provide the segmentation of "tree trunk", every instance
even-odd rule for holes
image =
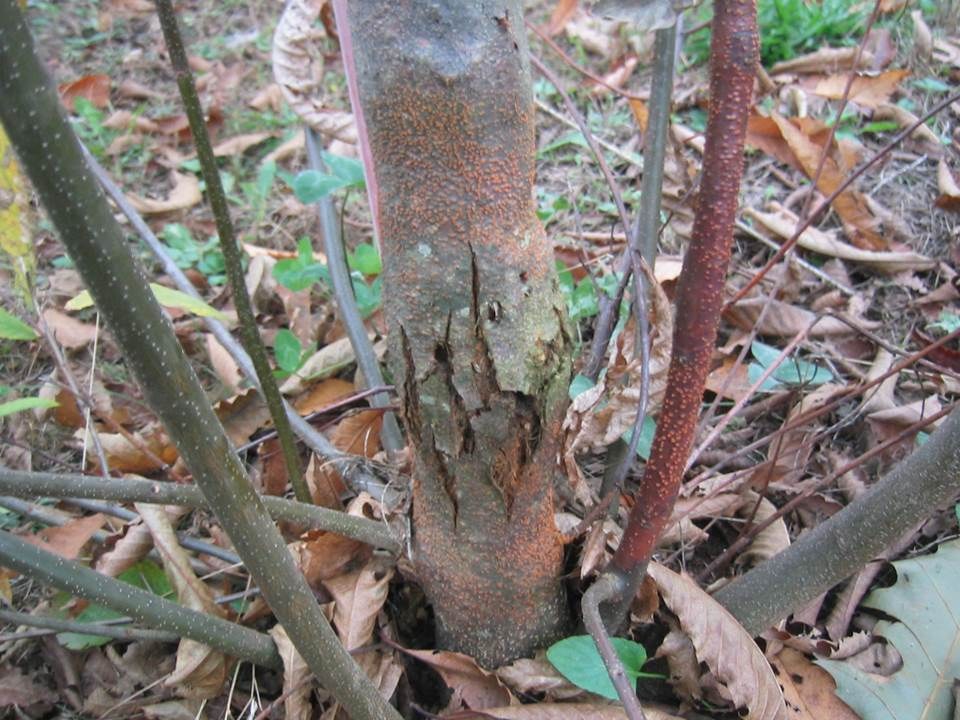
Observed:
[[[372,187],[377,191],[384,267],[384,305],[389,327],[392,371],[401,396],[405,426],[414,455],[413,550],[418,577],[435,611],[440,644],[472,655],[488,667],[506,662],[555,640],[565,627],[568,612],[561,583],[562,547],[554,522],[553,482],[570,371],[570,340],[550,247],[537,218],[532,191],[535,165],[534,115],[522,11],[518,1],[433,0],[359,0],[348,5],[359,99],[373,157]]]

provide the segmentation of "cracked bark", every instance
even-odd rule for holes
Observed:
[[[553,519],[553,482],[570,370],[570,343],[551,250],[535,214],[533,108],[520,3],[416,0],[408,3],[362,0],[348,6],[360,97],[374,162],[384,263],[384,306],[390,330],[391,365],[403,405],[403,417],[414,456],[414,560],[418,576],[435,610],[440,643],[493,666],[555,641],[566,625],[567,608],[561,584],[562,544]]]

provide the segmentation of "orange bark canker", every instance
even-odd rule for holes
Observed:
[[[743,147],[758,55],[755,0],[718,0],[715,4],[711,52],[710,103],[702,177],[691,244],[686,256],[677,294],[677,306],[672,355],[667,387],[646,472],[622,541],[612,560],[613,567],[626,574],[648,561],[670,517],[691,447],[724,299],[724,291],[743,164]]]
[[[450,2],[357,0],[349,4],[359,98],[364,110],[376,176],[384,269],[384,309],[390,333],[390,360],[413,457],[413,558],[418,578],[436,613],[439,644],[469,654],[487,666],[496,666],[554,641],[566,626],[568,612],[561,582],[563,547],[553,519],[553,476],[570,369],[570,345],[550,247],[536,216],[533,195],[535,156],[532,97],[519,1]]]

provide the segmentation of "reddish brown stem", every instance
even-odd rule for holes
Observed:
[[[657,540],[670,517],[693,438],[720,316],[743,165],[743,148],[758,53],[755,3],[751,0],[722,0],[716,4],[711,52],[711,101],[704,156],[704,169],[690,249],[686,256],[677,296],[677,314],[668,384],[646,473],[622,541],[611,562],[614,570],[630,575],[648,561]]]

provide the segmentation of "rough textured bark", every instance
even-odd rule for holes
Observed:
[[[562,547],[553,519],[553,475],[569,377],[570,344],[550,246],[536,217],[532,191],[534,176],[534,116],[521,8],[518,2],[361,0],[348,6],[360,101],[373,158],[384,264],[384,305],[389,325],[392,369],[402,400],[404,421],[414,456],[414,559],[420,580],[435,610],[440,642],[494,666],[556,639],[566,623],[566,607],[560,582]]]

